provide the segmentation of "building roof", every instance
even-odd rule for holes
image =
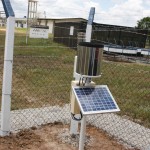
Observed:
[[[42,20],[46,20],[49,21],[47,20],[55,21],[57,23],[62,22],[60,23],[65,22],[85,22],[86,24],[87,20],[88,19],[80,18],[70,18],[72,17],[68,18],[62,18],[64,17],[60,18],[37,18],[38,21]],[[121,26],[117,25],[112,25],[108,24],[98,23],[94,22],[94,25],[98,27],[103,27],[108,28],[106,27],[111,28],[129,28],[130,29],[134,27]],[[25,21],[28,19],[26,18],[17,18],[14,20],[19,21]]]
[[[82,18],[73,18],[69,17],[71,18],[36,18],[39,20],[55,20],[53,21],[58,20],[72,20],[72,19],[76,20],[87,21],[86,19]]]

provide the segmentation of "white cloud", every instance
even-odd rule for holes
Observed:
[[[143,3],[146,3],[144,4],[150,6],[150,0],[143,0]]]
[[[114,5],[114,7],[110,8],[108,12],[105,12],[106,15],[108,20],[105,21],[108,23],[117,24],[129,26],[134,26],[136,25],[136,21],[140,18],[142,17],[143,13],[142,0],[129,0],[123,3]],[[103,19],[105,20],[104,16]]]
[[[39,7],[39,10],[42,14],[45,10],[47,12],[47,16],[50,17],[82,17],[87,18],[88,14],[89,11],[91,6],[98,7],[100,7],[98,3],[88,1],[74,0],[67,0],[69,1],[63,0],[57,0],[57,1],[53,3],[49,3],[49,1],[48,0],[44,0],[44,1],[39,2],[39,5],[42,7]],[[47,6],[45,9],[45,4],[47,4]]]
[[[75,0],[39,0],[38,6],[38,10],[41,14],[43,18],[44,16],[44,10],[46,13],[46,17],[52,18],[57,17],[57,18],[62,17],[75,17],[88,18],[88,14],[91,6],[94,6],[96,9],[95,21],[98,22],[106,24],[112,24],[130,26],[135,26],[137,21],[143,17],[147,16],[150,14],[150,10],[147,10],[145,6],[150,6],[150,0],[109,0],[108,3],[113,1],[113,3],[112,7],[107,9],[107,11],[105,11],[101,8],[103,0]],[[27,15],[27,1],[29,0],[11,0],[13,7],[15,11],[16,17],[23,17]]]

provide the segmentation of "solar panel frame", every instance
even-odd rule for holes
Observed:
[[[75,95],[77,101],[79,105],[81,111],[83,115],[88,115],[97,114],[104,113],[115,112],[119,112],[120,110],[116,102],[109,89],[107,85],[99,85],[95,86],[82,86],[84,87],[78,86],[72,86],[72,89]],[[78,94],[77,96],[76,89],[93,89],[95,93],[95,90],[100,89],[104,88],[103,89],[105,88],[107,91],[114,105],[113,105],[115,108],[104,110],[96,110],[84,111],[83,106],[83,104],[81,104],[81,96],[80,98]],[[84,101],[83,98],[82,100]],[[99,99],[94,99],[97,100]]]

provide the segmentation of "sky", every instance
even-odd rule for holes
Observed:
[[[144,17],[150,16],[150,0],[39,0],[38,5],[38,14],[40,17],[53,18],[58,18],[71,17],[75,18],[78,17],[87,19],[89,14],[90,8],[94,6],[96,10],[95,17],[94,21],[98,23],[127,26],[132,27],[133,27],[137,25],[137,20],[139,20]],[[27,15],[27,4],[28,0],[10,0],[11,2],[17,18],[23,17]]]

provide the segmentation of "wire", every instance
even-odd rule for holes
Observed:
[[[80,110],[80,115],[81,117],[80,118],[76,118],[75,116],[76,114],[71,113],[71,116],[73,120],[77,121],[81,121],[83,117],[83,115]]]

